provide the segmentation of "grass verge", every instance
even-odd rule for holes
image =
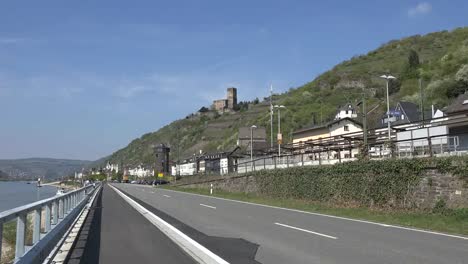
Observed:
[[[373,209],[358,207],[357,208],[341,207],[328,204],[303,200],[291,199],[283,199],[236,192],[230,192],[219,190],[215,190],[212,196],[267,205],[275,206],[338,216],[389,224],[423,229],[456,234],[468,235],[468,208],[460,209],[439,209],[435,212],[431,211],[389,210]],[[159,188],[199,194],[209,195],[209,189],[201,188],[186,188],[167,186]]]

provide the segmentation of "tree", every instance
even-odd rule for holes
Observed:
[[[401,83],[399,79],[393,79],[389,81],[389,93],[390,95],[396,93],[400,90],[401,86]]]
[[[209,111],[209,109],[203,106],[204,107],[201,107],[198,111],[198,112],[203,113],[205,113]]]
[[[420,65],[419,56],[417,52],[411,49],[408,55],[406,64],[405,64],[401,73],[401,78],[408,79],[414,78],[418,78],[419,77],[419,73],[418,69]]]
[[[410,69],[414,69],[418,68],[420,64],[419,57],[418,53],[415,50],[411,49],[408,56],[408,64]]]
[[[253,102],[254,104],[258,104],[259,102],[258,96],[256,99],[255,97],[255,100]]]
[[[457,72],[455,76],[456,81],[461,82],[467,85],[468,85],[468,64],[466,64],[460,68]]]

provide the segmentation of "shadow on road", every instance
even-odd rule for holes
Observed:
[[[261,264],[255,258],[259,245],[240,238],[233,238],[209,236],[187,225],[175,218],[155,208],[141,200],[120,189],[118,189],[148,210],[150,211],[179,230],[207,248],[211,251],[227,261],[231,263],[242,264]]]
[[[102,205],[102,196],[103,190],[99,194],[99,195],[93,204],[91,208],[82,230],[80,233],[80,241],[82,236],[86,236],[86,242],[79,262],[75,263],[99,263],[100,252],[101,234]]]

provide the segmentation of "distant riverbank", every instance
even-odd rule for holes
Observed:
[[[35,182],[30,183],[32,184],[27,184],[27,182],[21,181],[0,181],[0,212],[20,206],[33,202],[51,197],[55,195],[57,191],[57,187],[51,186],[44,186],[40,188],[37,187]]]

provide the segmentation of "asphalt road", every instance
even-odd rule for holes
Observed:
[[[113,190],[109,187],[105,185],[103,189],[102,196],[98,197],[95,206],[88,237],[84,251],[80,259],[80,263],[126,264],[131,263],[178,263],[182,264],[195,263],[191,257],[189,256],[145,218],[134,209]]]
[[[249,244],[258,246],[255,252],[254,260],[263,263],[363,263],[468,263],[468,239],[393,227],[313,214],[237,202],[154,188],[150,186],[123,184],[114,184],[121,190],[137,199],[147,207],[153,207],[155,213],[171,218],[180,226],[179,222],[209,237],[239,238]],[[214,247],[206,244],[207,248],[223,257],[223,246]],[[138,218],[129,214],[125,217]],[[239,263],[234,260],[229,263]],[[197,240],[196,234],[193,239]]]

